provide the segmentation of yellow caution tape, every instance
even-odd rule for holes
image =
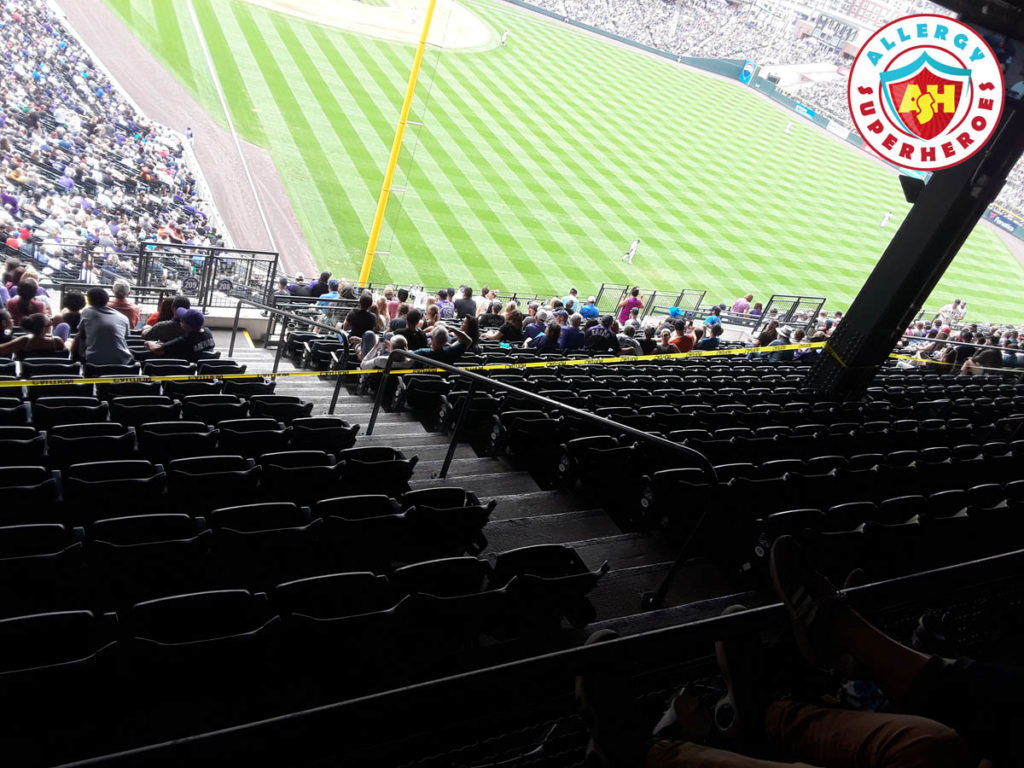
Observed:
[[[237,380],[266,378],[271,379],[316,376],[325,377],[383,374],[382,368],[345,370],[272,372],[261,373],[107,377],[101,378],[34,379],[30,380],[0,381],[0,388],[48,386],[191,381]],[[734,349],[690,351],[692,352],[650,355],[567,359],[465,366],[459,369],[469,371],[488,371],[587,365],[597,365],[660,360],[676,360],[688,358],[742,355],[811,349],[823,347],[825,342],[808,343]],[[439,368],[416,368],[412,369],[391,369],[390,375],[418,373],[445,372]]]

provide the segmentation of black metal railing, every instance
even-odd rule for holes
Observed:
[[[698,464],[706,476],[710,485],[717,485],[718,479],[713,465],[703,454],[692,448],[611,420],[590,412],[473,372],[405,350],[394,350],[389,355],[382,373],[384,377],[389,376],[395,362],[402,359],[421,364],[428,368],[439,369],[470,381],[469,389],[463,399],[458,412],[446,456],[438,477],[445,478],[455,452],[465,418],[469,410],[472,397],[478,385],[507,392],[590,423],[604,430],[616,431],[665,450],[684,455]],[[382,386],[377,389],[370,420],[365,435],[372,435],[378,414],[383,403],[386,387]],[[342,384],[340,376],[336,386],[336,395]]]
[[[317,321],[307,316],[302,316],[289,312],[284,311],[269,305],[243,298],[238,298],[228,353],[228,357],[232,356],[234,349],[243,305],[254,307],[273,316],[332,334],[338,334],[337,328]],[[283,351],[285,347],[284,338],[288,329],[286,324],[282,323],[281,328],[281,338],[277,346],[273,368],[273,373],[277,373]]]
[[[647,691],[675,688],[692,679],[694,660],[709,656],[714,641],[782,630],[789,620],[781,603],[645,631],[605,642],[566,649],[215,731],[75,762],[74,767],[102,766],[106,768],[192,766],[252,763],[315,764],[326,763],[381,766],[414,765],[431,755],[455,755],[464,745],[506,733],[514,726],[569,718],[573,714],[572,684],[573,676],[609,672],[631,677]],[[940,606],[961,614],[1018,595],[1024,587],[1024,549],[844,590],[852,606],[879,618],[883,628],[912,626],[922,609]],[[395,712],[416,712],[396,729]],[[465,765],[452,759],[445,764]],[[967,624],[974,616],[962,616]]]

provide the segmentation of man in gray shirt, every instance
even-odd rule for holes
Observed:
[[[109,299],[106,289],[95,286],[88,291],[87,296],[89,307],[82,311],[78,332],[72,347],[72,354],[82,357],[86,362],[99,365],[110,364],[128,365],[134,362],[134,358],[127,345],[130,327],[128,319],[121,313],[107,306]]]

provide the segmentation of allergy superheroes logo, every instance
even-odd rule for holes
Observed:
[[[911,170],[934,171],[961,163],[980,150],[995,131],[1004,106],[1005,92],[1001,68],[989,45],[976,31],[958,21],[944,16],[922,14],[900,18],[879,29],[862,47],[851,70],[848,91],[850,109],[856,128],[870,148],[891,163]]]

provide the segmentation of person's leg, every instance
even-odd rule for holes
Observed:
[[[827,663],[844,654],[852,656],[868,676],[891,694],[898,697],[906,695],[930,657],[903,645],[874,627],[849,606],[833,584],[809,565],[795,539],[784,535],[775,541],[771,554],[771,571],[775,588],[790,614],[798,644],[806,660],[813,664]]]
[[[916,716],[834,709],[796,702],[777,702],[768,708],[765,718],[765,728],[769,741],[787,757],[833,768],[969,768],[978,762],[971,758],[966,744],[954,730],[933,720]]]
[[[369,356],[377,345],[379,339],[374,331],[365,331],[361,339],[361,359]]]

